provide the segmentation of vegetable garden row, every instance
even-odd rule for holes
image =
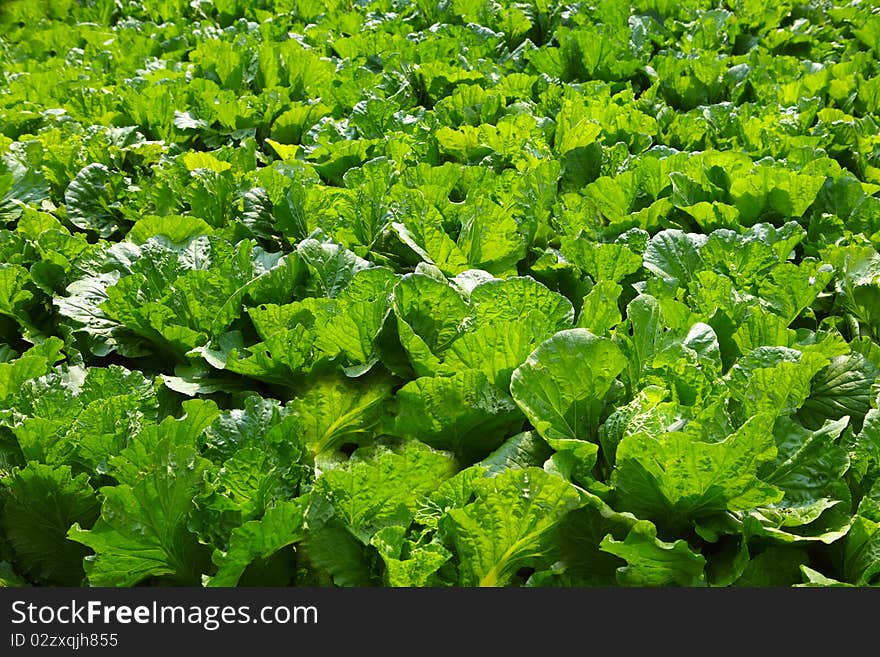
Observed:
[[[872,2],[727,0],[599,0],[565,4],[548,0],[357,0],[23,0],[0,8],[0,584],[11,586],[866,586],[880,583],[880,17]]]

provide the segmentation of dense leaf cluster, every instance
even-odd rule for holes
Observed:
[[[667,586],[872,585],[880,579],[880,17],[870,2],[729,0],[464,1],[172,0],[28,0],[4,4],[0,18],[0,583],[46,585]]]

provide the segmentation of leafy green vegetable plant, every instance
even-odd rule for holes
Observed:
[[[0,585],[170,586],[877,586],[880,579],[880,23],[871,3],[653,0],[442,2],[270,0],[13,0],[0,7]]]

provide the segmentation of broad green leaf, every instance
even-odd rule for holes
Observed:
[[[234,513],[240,522],[256,519],[275,502],[297,495],[300,476],[299,461],[304,451],[297,428],[297,419],[277,402],[252,395],[245,400],[244,408],[225,411],[206,429],[203,455],[222,467],[208,478],[214,490],[200,505],[207,513],[207,517],[200,519],[200,533],[212,530],[203,526],[215,522],[214,512],[225,513],[229,518]],[[212,535],[222,545],[227,537],[220,531]]]
[[[871,387],[880,375],[880,369],[859,353],[853,353],[846,356],[839,356],[833,359],[827,367],[817,373],[810,383],[810,394],[799,410],[797,416],[807,427],[816,428],[825,420],[836,420],[848,415],[855,423],[861,423],[870,407]]]
[[[478,197],[475,202],[466,204],[461,216],[461,228],[456,242],[471,268],[482,269],[499,276],[515,273],[515,264],[525,256],[526,247],[516,222],[507,210],[483,197]]]
[[[861,586],[875,585],[880,574],[880,523],[857,516],[854,521],[847,535],[844,547],[843,562],[843,569],[846,576],[846,581]]]
[[[618,541],[609,536],[604,537],[600,545],[601,549],[625,560],[628,564],[617,569],[617,582],[625,586],[699,586],[705,584],[704,570],[707,562],[702,555],[692,550],[685,541],[680,539],[673,542],[665,542],[657,538],[657,529],[651,522],[641,521],[631,529],[624,541]]]
[[[774,430],[778,450],[774,461],[765,465],[761,472],[761,479],[783,490],[785,495],[781,500],[760,509],[765,525],[780,528],[792,528],[785,531],[807,537],[815,533],[827,533],[830,524],[845,525],[848,515],[846,511],[851,503],[851,493],[843,477],[850,465],[849,454],[835,442],[847,425],[847,418],[837,421],[827,420],[819,430],[811,431],[786,418],[778,418]],[[800,529],[824,515],[821,525]]]
[[[697,272],[705,267],[700,251],[707,239],[704,235],[685,233],[679,230],[664,230],[652,237],[644,253],[643,263],[645,268],[652,273],[662,279],[681,286],[686,286]]]
[[[622,319],[618,303],[622,290],[620,285],[606,281],[601,281],[594,286],[589,293],[584,297],[580,313],[577,322],[577,328],[585,328],[597,335],[604,335],[619,324]]]
[[[390,225],[399,239],[425,262],[436,265],[444,274],[453,276],[469,268],[470,264],[465,254],[443,227],[444,219],[436,208],[430,206],[425,208],[417,207],[408,208],[401,218],[402,222],[394,222]]]
[[[655,297],[645,294],[640,294],[627,304],[626,315],[632,335],[629,339],[631,352],[630,357],[631,378],[638,380],[646,368],[650,368],[653,364],[653,358],[660,345],[663,333],[661,305]]]
[[[116,479],[125,484],[133,485],[140,481],[146,473],[167,477],[169,473],[162,473],[165,462],[156,458],[170,459],[169,453],[177,449],[187,452],[200,446],[202,434],[218,418],[219,410],[212,400],[196,399],[182,402],[183,414],[180,418],[167,417],[158,425],[152,424],[145,427],[131,440],[126,448],[117,456],[110,459],[111,472]],[[193,466],[198,463],[205,465],[206,461],[193,455]],[[167,484],[164,480],[156,483],[163,485]]]
[[[401,343],[407,351],[410,360],[418,375],[429,376],[439,368],[439,356],[458,338],[468,311],[465,301],[457,291],[449,285],[424,275],[415,274],[403,277],[394,289],[393,309],[397,318],[397,324]]]
[[[852,438],[850,450],[851,466],[850,472],[856,482],[861,483],[867,475],[880,466],[880,409],[871,409],[866,415],[861,431]]]
[[[858,515],[865,518],[876,522],[880,522],[880,480],[875,480],[871,489],[866,492],[858,506]]]
[[[296,425],[301,433],[303,441],[313,456],[329,453],[348,443],[357,444],[379,431],[384,412],[391,399],[391,381],[380,375],[351,379],[336,375],[315,378],[288,406],[296,420]]]
[[[65,193],[64,199],[69,219],[76,226],[84,230],[93,230],[106,239],[120,228],[120,213],[115,207],[116,195],[119,191],[119,182],[105,165],[95,162],[83,168],[71,182]]]
[[[617,375],[623,370],[626,362],[618,348],[610,339],[598,337],[584,329],[572,329],[560,332],[540,345],[529,357],[526,362],[514,371],[511,381],[511,394],[539,434],[549,441],[560,439],[595,440],[605,397]]]
[[[30,277],[27,269],[21,266],[3,263],[0,267],[0,313],[5,315],[27,326],[29,323],[25,306],[33,297],[33,292],[26,289]]]
[[[77,523],[71,526],[68,537],[94,550],[95,554],[86,558],[85,568],[89,583],[94,586],[132,586],[149,577],[166,577],[172,582],[193,585],[198,583],[209,556],[186,526],[193,507],[193,499],[203,485],[203,476],[210,463],[198,456],[192,447],[176,445],[167,438],[154,446],[150,453],[150,471],[132,485],[105,486],[100,490],[103,497],[101,516],[90,530],[85,530]]]
[[[430,586],[435,578],[435,574],[453,555],[437,541],[421,545],[405,539],[405,528],[392,526],[381,530],[374,535],[371,542],[379,552],[385,564],[385,585],[393,587],[419,587]]]
[[[408,383],[399,390],[395,397],[398,409],[393,431],[396,435],[419,440],[439,449],[452,450],[468,462],[486,455],[501,444],[508,434],[522,425],[522,418],[515,405],[508,395],[488,381],[483,373],[472,370],[465,370],[449,377],[422,377]]]
[[[68,540],[67,533],[72,524],[91,526],[98,517],[99,502],[86,474],[73,476],[68,466],[55,467],[32,462],[23,469],[3,479],[1,493],[3,500],[1,522],[5,535],[16,555],[18,563],[24,572],[36,580],[52,586],[80,586],[83,579],[82,559],[89,553],[83,546]]]
[[[506,470],[542,465],[552,452],[546,443],[533,432],[527,431],[516,435],[510,438],[477,465],[486,468],[486,476],[492,476]]]
[[[267,336],[265,340],[245,347],[241,334],[233,331],[223,335],[214,344],[196,348],[187,353],[200,355],[213,367],[283,387],[289,387],[293,382],[293,377],[305,369],[312,359],[314,334],[299,324],[290,329],[282,328]],[[250,308],[251,316],[253,319],[257,308]]]
[[[800,587],[852,587],[853,585],[828,577],[817,571],[812,569],[805,565],[801,565],[800,570],[805,583],[794,585]]]
[[[442,371],[450,371],[457,372],[470,369],[481,372],[497,387],[502,390],[509,389],[511,377],[515,369],[524,362],[537,346],[554,334],[556,328],[547,317],[536,311],[530,311],[514,319],[478,323],[476,327],[463,333],[445,353]]]
[[[405,443],[400,452],[383,450],[356,452],[347,467],[330,470],[322,474],[315,482],[315,493],[324,497],[333,507],[336,518],[346,526],[350,532],[364,544],[369,544],[371,537],[382,528],[393,526],[408,526],[412,520],[420,498],[436,489],[440,483],[454,474],[454,462],[449,455],[415,442]]]
[[[741,576],[735,581],[734,586],[757,587],[776,587],[791,586],[800,582],[802,569],[809,560],[809,555],[802,549],[794,547],[771,547],[752,558],[746,566]]]
[[[759,347],[741,358],[729,371],[726,377],[731,396],[742,404],[744,417],[749,417],[757,413],[768,412],[776,415],[791,414],[801,407],[810,394],[810,381],[830,360],[816,353],[804,353],[787,347]]]
[[[812,203],[825,181],[825,177],[798,173],[781,168],[759,165],[748,175],[734,178],[731,183],[730,192],[744,222],[748,225],[760,217],[763,212],[772,211],[784,217],[801,217]]]
[[[682,528],[690,521],[726,511],[739,511],[779,501],[783,496],[783,491],[758,479],[758,468],[775,457],[777,449],[770,430],[770,417],[758,415],[750,419],[732,434],[719,441],[706,443],[688,432],[672,431],[653,436],[643,432],[625,436],[617,447],[616,466],[611,478],[620,507],[668,527]]]
[[[475,501],[463,507],[450,510],[444,523],[445,530],[450,536],[462,561],[462,585],[505,586],[521,567],[538,565],[549,558],[555,547],[553,534],[563,517],[581,504],[579,495],[572,485],[537,468],[530,467],[506,471],[494,477],[476,480],[474,486],[476,497]]]
[[[791,263],[784,263],[774,268],[766,278],[759,282],[758,289],[760,295],[771,309],[790,323],[805,309],[810,306],[832,279],[833,273],[829,265],[812,262],[805,262],[798,266]]]
[[[599,437],[605,458],[613,463],[618,445],[624,437],[642,432],[652,435],[658,435],[682,426],[685,422],[684,411],[678,404],[668,401],[669,393],[666,389],[655,385],[650,385],[640,390],[636,397],[627,404],[619,407],[613,411],[599,429]]]
[[[519,319],[530,313],[537,313],[546,318],[548,324],[558,330],[570,328],[574,320],[574,310],[571,303],[565,296],[553,291],[530,277],[513,277],[500,280],[493,280],[479,284],[471,290],[470,301],[478,325],[496,324]]]
[[[167,237],[172,243],[182,244],[195,237],[201,235],[213,233],[213,228],[203,220],[196,217],[186,216],[173,216],[149,216],[137,221],[128,233],[126,238],[138,244],[142,244],[151,238],[160,235]]]
[[[627,276],[638,271],[642,265],[642,258],[624,245],[615,243],[610,244],[593,242],[582,237],[570,240],[563,240],[562,247],[562,253],[571,262],[593,278],[595,282],[604,281],[618,283]]]
[[[0,564],[0,587],[4,588],[8,587],[23,588],[28,586],[28,582],[14,571],[11,565],[6,561],[2,561]]]
[[[204,585],[211,587],[228,587],[237,585],[240,578],[248,566],[256,560],[270,558],[276,551],[301,540],[303,536],[304,504],[301,498],[293,501],[282,501],[267,510],[262,519],[247,522],[232,532],[229,548],[225,552],[215,551],[212,559],[219,570],[212,576],[205,578]]]
[[[61,351],[64,345],[60,339],[53,337],[25,352],[22,356],[15,360],[0,363],[0,401],[3,401],[18,391],[24,382],[46,374],[56,362],[62,358]]]
[[[22,386],[16,405],[27,414],[13,430],[26,457],[46,463],[72,465],[76,471],[107,473],[109,460],[120,453],[132,436],[145,424],[155,420],[158,405],[153,385],[138,372],[131,372],[117,365],[106,368],[94,367],[86,369],[72,368],[63,373],[54,373]]]
[[[312,285],[317,293],[321,296],[333,298],[338,295],[340,291],[346,287],[357,272],[367,268],[369,263],[342,246],[331,241],[321,241],[315,238],[310,238],[300,242],[297,246],[297,252],[307,264],[310,272]]]
[[[771,346],[796,347],[796,332],[788,328],[787,322],[777,314],[755,310],[734,332],[732,337],[741,353],[745,354],[759,347]]]
[[[355,275],[348,287],[336,298],[313,308],[315,320],[312,330],[316,335],[315,346],[332,357],[341,356],[359,370],[368,368],[378,360],[374,342],[390,310],[391,290],[396,278],[389,270],[378,268],[361,271]]]
[[[66,288],[67,297],[54,297],[53,302],[61,316],[65,317],[73,321],[76,332],[84,333],[89,341],[89,351],[98,356],[104,356],[119,347],[120,322],[108,316],[100,306],[108,299],[107,289],[119,281],[119,273],[113,272],[87,277],[74,281]]]
[[[361,587],[377,585],[379,581],[372,569],[367,549],[340,521],[332,520],[316,526],[310,522],[304,541],[298,546],[298,552],[302,555],[310,570],[310,574],[320,585],[328,585]]]
[[[198,169],[206,169],[215,173],[221,173],[232,168],[232,163],[219,160],[209,153],[194,151],[186,153],[182,156],[182,160],[188,170],[192,172]]]
[[[595,495],[581,491],[582,500],[587,504],[571,512],[562,519],[555,534],[558,544],[558,560],[552,564],[549,570],[536,573],[529,579],[529,584],[540,586],[612,586],[617,584],[617,569],[625,565],[625,560],[601,549],[600,545],[606,537],[622,541],[634,526],[641,521],[631,514],[617,512]]]

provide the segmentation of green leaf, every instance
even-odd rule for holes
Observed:
[[[659,435],[684,424],[685,419],[684,410],[678,404],[668,401],[669,391],[657,385],[649,385],[642,389],[629,403],[614,410],[600,428],[599,436],[605,458],[610,462],[614,461],[618,445],[624,437],[642,432],[652,435]]]
[[[466,462],[471,462],[486,455],[500,445],[509,432],[522,426],[522,418],[510,397],[487,380],[483,373],[472,370],[466,370],[449,377],[422,377],[408,383],[396,393],[398,410],[393,429],[396,435],[421,441],[439,449],[452,450]]]
[[[17,557],[17,562],[25,573],[37,580],[53,586],[80,586],[84,577],[82,561],[89,551],[84,547],[67,539],[67,532],[73,524],[91,526],[99,515],[99,502],[86,474],[72,475],[69,465],[55,467],[32,462],[23,469],[2,480],[2,528]]]
[[[600,545],[607,536],[622,541],[634,526],[641,521],[631,514],[617,512],[595,495],[581,491],[581,495],[586,505],[571,512],[560,522],[556,535],[559,546],[558,556],[559,560],[553,563],[548,571],[536,573],[529,581],[535,585],[578,586],[612,586],[617,584],[617,569],[625,564],[625,560],[601,549]]]
[[[533,432],[528,431],[516,435],[508,439],[497,449],[477,464],[486,469],[486,476],[492,476],[509,469],[519,469],[543,464],[552,452],[548,445]]]
[[[332,298],[348,285],[356,273],[368,267],[369,263],[340,245],[328,240],[324,241],[311,237],[300,242],[297,246],[297,252],[307,264],[310,272],[312,284],[315,290],[320,296]]]
[[[436,541],[421,545],[405,539],[405,528],[393,526],[382,529],[374,535],[371,542],[379,552],[385,564],[385,585],[393,587],[425,587],[434,583],[436,572],[452,557],[452,553]]]
[[[609,339],[597,337],[585,329],[573,329],[560,332],[540,345],[529,357],[526,362],[514,371],[511,381],[511,393],[516,402],[542,437],[551,442],[558,439],[595,440],[605,397],[617,375],[623,370],[626,362],[618,347]]]
[[[741,358],[729,371],[726,378],[732,397],[742,404],[744,418],[765,412],[775,415],[794,413],[810,395],[810,380],[830,361],[817,353],[805,353],[786,347],[759,347]]]
[[[839,581],[828,577],[819,572],[812,569],[803,564],[800,568],[805,583],[794,585],[800,587],[851,587],[855,585]]]
[[[120,212],[114,207],[119,184],[106,165],[97,162],[88,165],[79,171],[66,190],[64,199],[70,221],[76,226],[84,230],[93,230],[106,239],[120,229]]]
[[[89,342],[89,351],[98,356],[104,356],[121,346],[119,338],[121,323],[110,317],[101,309],[101,305],[108,299],[107,289],[119,281],[119,273],[113,272],[87,277],[74,281],[66,288],[67,297],[56,296],[53,301],[60,315],[73,321],[75,332],[85,334]]]
[[[523,363],[539,344],[553,335],[556,329],[545,316],[536,311],[530,311],[515,319],[502,320],[478,324],[471,330],[464,332],[445,353],[442,371],[458,372],[469,369],[482,372],[500,390],[509,390],[511,376],[516,367]]]
[[[748,175],[735,177],[732,181],[730,191],[735,205],[740,212],[743,222],[747,225],[759,218],[762,212],[770,210],[784,217],[801,217],[813,202],[825,181],[825,177],[799,173],[781,168],[759,165]]]
[[[470,304],[474,311],[476,321],[479,326],[488,324],[495,325],[505,322],[517,320],[530,313],[536,313],[545,318],[548,324],[556,330],[570,328],[574,320],[574,310],[570,301],[563,295],[553,291],[530,277],[511,277],[503,279],[495,279],[480,283],[473,288],[470,295]]]
[[[304,450],[300,440],[296,418],[277,402],[252,395],[246,398],[243,409],[233,409],[222,413],[205,431],[205,447],[202,454],[221,467],[209,479],[213,489],[211,494],[199,504],[206,515],[198,519],[200,534],[211,536],[217,545],[223,545],[228,537],[221,528],[217,532],[215,513],[235,514],[239,522],[253,520],[263,515],[265,509],[277,501],[287,499],[298,494],[300,474],[299,462]]]
[[[19,166],[11,166],[12,172],[4,175],[5,166],[9,161],[0,164],[0,221],[13,221],[19,219],[27,205],[37,205],[42,201],[50,197],[50,189],[45,178],[38,169]]]
[[[525,277],[513,277],[502,280],[495,279],[477,283],[470,294],[470,307],[474,315],[473,321],[465,320],[464,330],[444,354],[444,362],[439,369],[441,373],[452,373],[466,369],[481,370],[499,389],[508,390],[512,371],[524,361],[536,346],[559,330],[572,327],[574,310],[571,304],[564,296],[550,290],[533,279]]]
[[[72,526],[67,536],[93,549],[96,554],[86,558],[85,569],[92,586],[132,586],[149,577],[168,577],[171,582],[193,585],[198,583],[209,555],[187,526],[194,504],[194,499],[204,486],[204,473],[212,464],[199,456],[194,446],[199,434],[216,416],[216,407],[212,404],[187,401],[189,411],[183,421],[167,420],[153,431],[143,430],[113,465],[123,483],[116,486],[105,486],[100,491],[104,499],[100,517],[91,530],[84,530],[78,523]]]
[[[859,426],[870,408],[871,387],[880,375],[880,370],[861,354],[853,353],[848,355],[833,358],[827,367],[817,373],[810,383],[810,394],[799,410],[797,416],[807,427],[816,428],[825,420],[834,420],[848,416]]]
[[[232,168],[232,163],[219,160],[209,153],[194,151],[183,154],[181,158],[187,169],[191,172],[201,169],[205,169],[217,173],[221,173]]]
[[[868,474],[876,469],[880,469],[880,410],[872,409],[866,414],[862,429],[853,439],[850,453],[851,463],[851,473],[856,481],[861,483]]]
[[[225,552],[215,551],[213,560],[218,569],[215,575],[205,578],[204,585],[210,587],[227,587],[236,586],[240,578],[249,565],[258,559],[267,559],[282,548],[302,540],[305,502],[301,498],[291,501],[280,501],[266,511],[262,519],[247,522],[232,532],[229,548]]]
[[[244,347],[241,334],[233,331],[223,335],[211,345],[196,348],[187,353],[202,356],[211,366],[282,387],[287,387],[292,384],[294,375],[307,368],[312,359],[314,337],[311,331],[298,324],[290,329],[280,328],[260,342]],[[257,308],[250,308],[250,315],[255,324],[258,324]]]
[[[779,501],[783,496],[783,491],[760,480],[757,475],[760,467],[775,457],[777,449],[770,430],[771,417],[759,415],[750,419],[733,433],[722,440],[707,443],[690,433],[678,431],[667,432],[654,436],[641,432],[623,437],[617,448],[616,466],[611,478],[621,508],[655,521],[667,530],[680,529],[690,521],[726,511],[739,511]]]
[[[774,547],[769,548],[752,558],[746,566],[741,576],[734,582],[734,586],[757,587],[776,587],[791,586],[801,581],[802,570],[808,562],[809,556],[803,549],[792,547]]]
[[[60,339],[53,337],[38,345],[33,347],[16,360],[0,363],[0,401],[4,401],[18,391],[24,382],[46,374],[56,362],[62,359],[61,352],[65,344]]]
[[[660,304],[655,297],[645,294],[639,294],[627,305],[626,312],[628,323],[631,329],[632,337],[624,336],[624,344],[629,343],[629,350],[631,377],[637,381],[644,371],[653,366],[653,359],[661,344],[663,333],[662,317]]]
[[[21,588],[29,586],[26,580],[17,574],[12,567],[7,561],[0,561],[0,588],[12,587]]]
[[[699,586],[705,584],[705,574],[706,560],[702,555],[692,550],[685,541],[680,539],[670,543],[657,539],[657,528],[651,522],[641,521],[631,529],[624,541],[616,541],[610,536],[606,536],[599,545],[601,549],[625,560],[628,564],[617,569],[617,582],[625,586],[646,586],[650,587],[671,586]]]
[[[380,374],[355,380],[337,375],[314,378],[308,385],[288,406],[295,418],[305,444],[313,456],[329,453],[348,443],[357,444],[371,437],[378,431],[385,409],[391,398],[391,381]]]
[[[321,584],[334,584],[338,586],[364,587],[378,584],[378,578],[373,570],[370,557],[365,547],[341,522],[332,520],[316,526],[310,523],[305,538],[298,551],[303,555],[311,570],[316,573]]]
[[[642,258],[623,244],[610,244],[593,242],[583,237],[579,237],[575,239],[563,239],[562,246],[562,252],[565,257],[597,282],[602,281],[617,283],[629,275],[638,271],[642,265]]]
[[[482,269],[498,276],[514,273],[516,263],[525,256],[526,247],[516,222],[507,210],[484,197],[479,197],[473,202],[467,203],[461,214],[461,228],[457,242],[458,247],[465,256],[471,268]]]
[[[378,530],[392,526],[408,526],[413,519],[417,503],[422,497],[435,490],[440,483],[454,474],[454,462],[448,455],[416,442],[408,442],[399,453],[384,449],[356,451],[347,467],[327,471],[316,480],[314,492],[323,497],[332,505],[336,517],[357,538],[366,545]]]
[[[846,581],[861,586],[875,585],[880,572],[880,523],[857,516],[854,521],[847,535],[844,547],[843,564]]]
[[[375,345],[375,341],[389,312],[392,286],[397,279],[389,270],[382,268],[372,268],[357,273],[344,291],[336,298],[314,307],[315,321],[312,329],[316,335],[315,346],[331,357],[342,356],[348,362],[357,366],[357,371],[368,368],[378,360]]]
[[[127,238],[137,244],[142,244],[151,238],[160,235],[165,237],[175,244],[183,244],[195,237],[212,233],[212,227],[203,220],[196,217],[171,215],[173,216],[149,216],[137,221],[128,233]]]
[[[860,502],[858,508],[858,515],[874,522],[880,522],[880,479],[875,480],[871,488],[864,496]]]
[[[458,338],[465,318],[468,314],[468,308],[463,298],[452,286],[425,275],[405,275],[395,287],[393,304],[400,339],[417,374],[424,376],[431,376],[440,367],[439,356]]]
[[[33,293],[25,288],[30,281],[28,270],[21,266],[2,263],[0,267],[0,313],[9,317],[25,326],[30,323],[27,318],[26,304],[33,298]]]
[[[437,266],[444,274],[454,276],[470,267],[467,257],[452,238],[445,231],[443,225],[444,219],[438,210],[432,206],[423,208],[416,207],[408,208],[401,218],[402,222],[394,222],[390,225],[400,240],[424,261]]]
[[[833,277],[833,272],[828,265],[811,262],[804,262],[797,266],[791,263],[784,263],[774,268],[768,277],[759,282],[758,289],[760,295],[775,312],[790,323],[809,306],[813,303]]]
[[[773,462],[764,466],[761,473],[761,479],[783,490],[784,498],[762,513],[767,517],[773,517],[779,526],[794,527],[811,523],[825,511],[839,504],[849,504],[850,491],[843,478],[851,463],[847,451],[835,443],[847,424],[847,418],[835,421],[827,420],[821,428],[811,432],[788,418],[779,418],[774,428],[777,450],[777,454]]]
[[[475,501],[463,507],[450,510],[444,523],[445,530],[450,536],[462,561],[462,584],[470,586],[505,586],[521,567],[538,565],[548,559],[555,546],[553,533],[566,514],[581,505],[580,496],[572,485],[537,468],[529,468],[508,470],[494,477],[474,481]]]
[[[622,290],[620,285],[607,281],[599,281],[584,298],[577,322],[577,327],[587,329],[597,335],[603,335],[618,325],[622,319],[618,303]]]
[[[156,418],[157,402],[152,384],[138,372],[131,372],[117,365],[106,368],[94,367],[86,369],[72,368],[63,373],[53,373],[24,385],[17,399],[17,407],[28,415],[13,429],[26,458],[52,464],[68,463],[78,470],[107,472],[109,459],[119,454],[131,438],[145,423]]]
[[[156,458],[170,459],[169,453],[179,448],[185,452],[192,450],[195,455],[203,433],[218,417],[219,411],[214,401],[203,399],[184,401],[182,407],[184,412],[181,418],[167,417],[159,424],[146,426],[132,439],[124,450],[110,461],[112,475],[120,482],[131,485],[141,481],[145,474],[156,474],[166,476],[161,471],[165,462]],[[192,464],[204,463],[204,459],[196,458]]]
[[[661,279],[680,286],[686,286],[698,271],[705,267],[700,251],[708,238],[698,234],[688,234],[681,231],[671,229],[662,231],[652,237],[644,253],[643,262],[645,268]]]

